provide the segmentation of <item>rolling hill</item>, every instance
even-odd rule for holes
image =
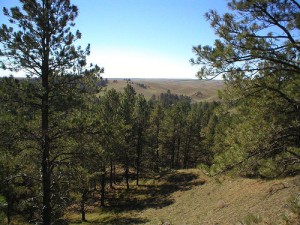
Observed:
[[[166,93],[169,89],[173,94],[182,95],[190,96],[193,102],[207,101],[211,101],[218,100],[218,90],[221,90],[224,86],[224,82],[220,80],[193,80],[189,79],[185,80],[181,79],[128,79],[130,80],[122,79],[109,79],[107,85],[104,89],[108,90],[113,88],[118,91],[122,91],[128,82],[133,86],[137,93],[141,93],[146,97],[144,98],[150,99],[153,95],[158,96],[162,93]]]

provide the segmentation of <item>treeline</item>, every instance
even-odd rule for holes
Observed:
[[[92,193],[99,193],[100,206],[104,206],[106,190],[117,182],[126,185],[128,190],[131,184],[139,185],[139,181],[145,174],[154,173],[175,169],[195,167],[199,164],[210,166],[213,159],[212,148],[214,140],[214,132],[218,119],[214,112],[219,103],[215,102],[207,102],[191,104],[190,98],[170,93],[163,94],[157,99],[146,100],[143,95],[137,94],[132,86],[128,84],[122,93],[113,89],[105,92],[96,98],[99,86],[78,78],[73,84],[67,81],[69,89],[65,91],[65,95],[53,96],[53,101],[49,112],[52,119],[49,132],[49,139],[51,146],[51,156],[48,161],[51,171],[51,206],[53,218],[60,218],[67,207],[72,204],[80,204],[83,221],[85,217],[85,205]],[[20,80],[12,78],[2,78],[0,82],[1,112],[1,133],[0,180],[1,178],[0,193],[5,199],[7,206],[3,209],[9,222],[14,215],[23,215],[26,221],[34,222],[39,220],[41,199],[40,191],[44,185],[40,179],[42,173],[40,165],[41,161],[40,147],[41,141],[38,129],[40,125],[40,112],[36,108],[36,97],[33,89],[38,88],[39,80],[26,79]],[[93,78],[92,83],[99,83]],[[24,93],[33,93],[31,96]]]

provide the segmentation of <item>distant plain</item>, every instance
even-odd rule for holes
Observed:
[[[218,91],[223,89],[225,83],[221,80],[208,80],[186,79],[136,79],[112,79],[110,78],[108,83],[104,90],[115,89],[118,91],[122,91],[126,85],[128,83],[132,85],[138,94],[144,94],[145,98],[150,99],[154,94],[157,98],[161,93],[166,93],[169,89],[172,94],[190,96],[193,102],[212,101],[218,100]]]

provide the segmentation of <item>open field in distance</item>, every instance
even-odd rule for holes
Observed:
[[[199,80],[185,79],[187,80],[179,79],[132,79],[128,80],[122,79],[108,79],[109,83],[104,89],[111,89],[113,88],[121,92],[128,82],[133,86],[137,93],[142,93],[148,100],[154,95],[158,96],[162,93],[166,93],[169,89],[173,94],[190,96],[193,102],[207,101],[211,101],[218,100],[218,91],[223,89],[225,83],[221,80]]]

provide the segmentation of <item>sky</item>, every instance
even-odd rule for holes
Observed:
[[[204,14],[211,9],[215,9],[222,14],[227,11],[226,0],[71,0],[71,3],[78,6],[79,12],[75,28],[80,30],[82,34],[82,39],[75,43],[84,47],[91,43],[91,54],[88,58],[88,62],[96,64],[104,68],[103,78],[159,78],[182,79],[195,79],[197,71],[199,67],[190,65],[189,60],[195,56],[192,50],[192,46],[203,45],[212,45],[216,37],[213,30],[205,19]],[[18,4],[18,0],[0,0],[0,8],[14,6]],[[7,19],[0,13],[0,23],[7,23]],[[3,74],[8,72],[0,71]]]

